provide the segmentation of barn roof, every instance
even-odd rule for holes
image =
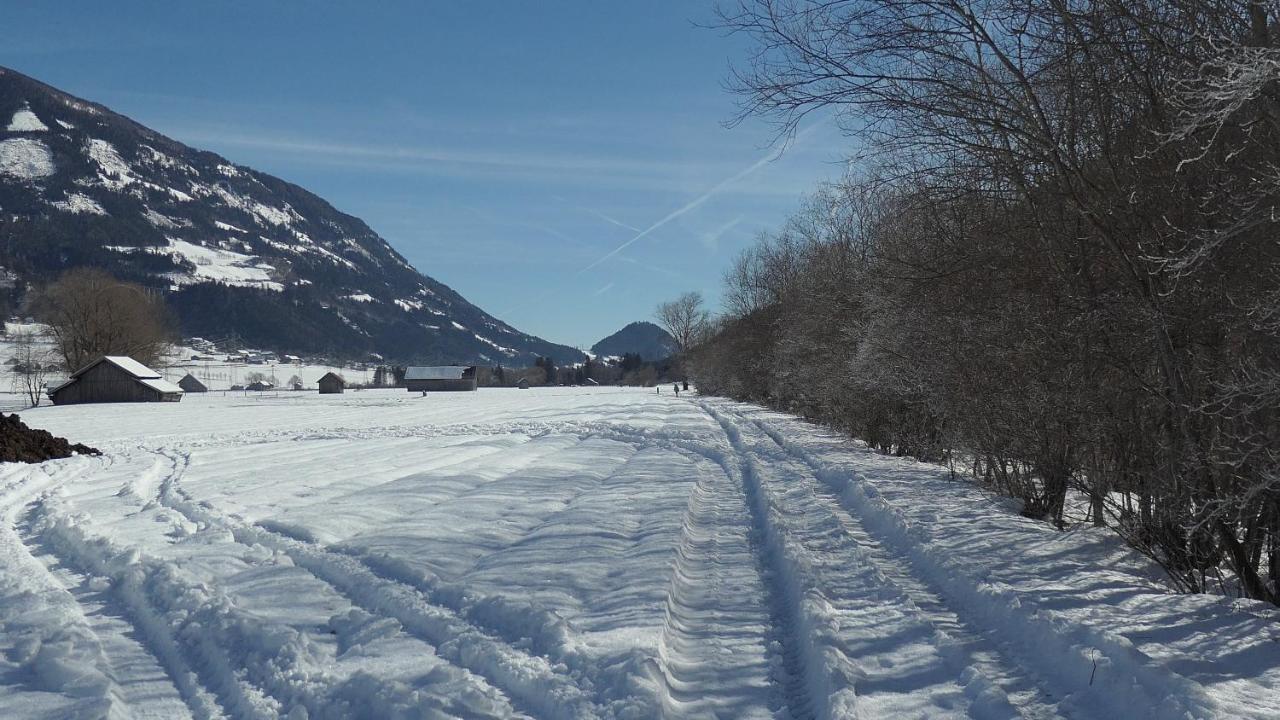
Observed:
[[[139,378],[139,382],[144,385],[162,393],[176,393],[181,394],[185,392],[178,386],[161,378]]]
[[[337,373],[330,371],[321,377],[318,382],[326,380],[330,378],[334,379],[340,382],[345,384],[345,378]]]
[[[178,385],[185,390],[203,391],[207,391],[207,386],[192,374],[188,372],[184,377],[179,380]]]
[[[432,367],[410,367],[406,369],[405,380],[455,380],[462,379],[469,366],[436,366]]]
[[[69,377],[75,378],[102,362],[109,362],[137,379],[161,379],[162,375],[131,358],[126,356],[103,356],[78,370]]]

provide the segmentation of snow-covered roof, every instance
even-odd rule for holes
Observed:
[[[405,376],[405,380],[453,380],[462,379],[464,374],[468,367],[464,366],[437,366],[433,367],[408,367]]]
[[[70,376],[73,380],[101,362],[110,362],[133,377],[139,379],[159,379],[163,377],[161,373],[155,371],[128,356],[105,356],[78,370]]]
[[[172,393],[181,394],[185,392],[178,386],[164,379],[152,378],[140,378],[139,382],[144,385],[162,393]]]

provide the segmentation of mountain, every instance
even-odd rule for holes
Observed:
[[[675,353],[676,343],[673,337],[659,326],[649,322],[640,321],[630,323],[620,330],[601,340],[591,347],[591,351],[598,356],[619,356],[629,353],[639,354],[644,360],[661,360]]]
[[[419,272],[361,220],[341,212],[304,188],[172,140],[100,105],[71,96],[10,69],[0,68],[0,280],[18,296],[26,287],[47,282],[69,267],[95,266],[160,292],[177,315],[183,335],[210,338],[234,337],[250,346],[297,354],[352,358],[375,352],[401,362],[465,362],[531,364],[536,356],[549,356],[562,364],[583,360],[581,351],[525,334],[485,313],[447,286]]]

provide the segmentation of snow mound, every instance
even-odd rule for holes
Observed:
[[[0,141],[0,174],[23,179],[32,179],[46,177],[54,174],[55,168],[51,151],[42,141],[28,138],[15,138]]]
[[[50,129],[27,107],[23,107],[14,114],[6,129],[11,132],[46,132]]]

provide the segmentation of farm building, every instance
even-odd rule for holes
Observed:
[[[193,375],[188,373],[178,382],[178,386],[186,393],[203,393],[208,391],[208,387]]]
[[[328,372],[318,380],[319,393],[324,394],[340,394],[344,392],[345,386],[345,379],[341,376],[333,372]]]
[[[245,389],[248,391],[260,392],[274,389],[274,385],[270,382],[258,380],[247,385]]]
[[[126,356],[104,356],[73,373],[67,381],[49,391],[49,397],[55,405],[112,402],[176,402],[181,400],[183,389],[163,379],[161,374]]]
[[[472,366],[439,366],[435,367],[408,367],[405,376],[406,387],[410,391],[473,391],[477,389],[476,367]]]
[[[530,386],[527,378],[521,378],[518,383],[517,386],[518,389],[529,389]]]

